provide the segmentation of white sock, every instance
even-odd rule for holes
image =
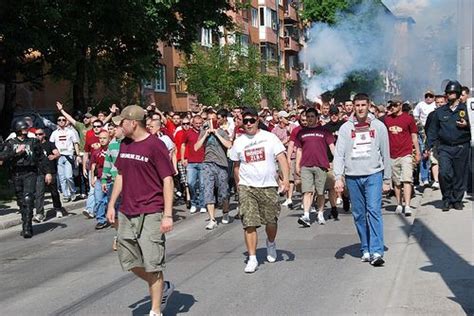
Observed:
[[[304,211],[304,213],[303,217],[308,218],[309,218],[309,211]]]
[[[257,261],[256,256],[257,255],[250,255],[249,257],[249,261],[255,261],[256,262]]]

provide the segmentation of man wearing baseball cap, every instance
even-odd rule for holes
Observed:
[[[132,105],[126,107],[118,117],[114,117],[113,122],[121,124],[125,138],[120,145],[120,151],[115,164],[118,171],[115,181],[111,198],[108,205],[107,218],[110,223],[115,223],[115,203],[121,193],[121,204],[118,219],[120,224],[118,229],[117,238],[119,260],[124,271],[130,271],[148,283],[151,300],[151,306],[150,315],[160,315],[161,311],[165,308],[166,302],[174,287],[172,283],[163,281],[163,273],[165,266],[165,233],[170,232],[173,227],[172,205],[173,201],[173,179],[174,169],[169,158],[168,151],[164,143],[156,137],[152,137],[146,130],[145,111],[140,106]]]

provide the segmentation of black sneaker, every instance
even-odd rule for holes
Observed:
[[[451,206],[449,202],[447,201],[445,201],[443,202],[442,211],[445,212],[449,211]]]
[[[460,202],[455,202],[453,206],[454,208],[454,209],[458,210],[462,210],[463,208],[463,204]]]
[[[330,212],[332,219],[333,217],[336,222],[338,219],[338,211],[336,207],[332,207]]]
[[[162,313],[166,307],[167,303],[167,302],[169,298],[173,292],[175,287],[174,284],[168,281],[164,281],[163,291],[160,310]]]
[[[383,260],[382,256],[377,253],[373,255],[371,260],[370,263],[371,265],[376,267],[381,266],[385,263],[384,258]]]
[[[343,199],[343,209],[345,212],[349,212],[350,208],[350,203],[349,198],[345,197],[341,198]]]
[[[311,226],[310,219],[303,216],[299,217],[301,218],[298,218],[297,222],[304,227],[309,227]]]
[[[97,225],[95,227],[96,230],[100,230],[106,228],[110,225],[108,222],[103,222],[105,223],[97,223]]]

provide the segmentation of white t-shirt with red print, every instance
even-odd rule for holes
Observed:
[[[240,162],[239,177],[239,185],[255,187],[279,187],[276,180],[277,168],[276,156],[285,151],[285,147],[275,134],[262,130],[260,130],[253,136],[247,134],[243,134],[235,140],[233,146],[230,151],[230,160]]]

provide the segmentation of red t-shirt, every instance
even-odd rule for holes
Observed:
[[[290,134],[289,139],[290,143],[291,141],[295,142],[296,138],[296,137],[298,133],[302,128],[301,126],[297,126],[293,128]],[[296,147],[291,154],[290,160],[291,159],[295,159],[296,157]]]
[[[186,131],[187,130],[181,129],[180,130],[176,132],[174,141],[176,146],[177,157],[178,161],[181,160],[181,146],[183,143],[186,132]],[[188,150],[185,150],[184,156],[186,160],[188,156]]]
[[[412,138],[411,134],[417,134],[418,132],[416,124],[414,118],[407,113],[403,112],[401,115],[395,116],[394,115],[386,116],[384,122],[387,128],[388,132],[389,139],[390,153],[391,158],[397,158],[406,156],[412,154],[413,149],[413,145]]]
[[[301,167],[317,167],[329,169],[330,165],[327,153],[327,146],[334,143],[334,136],[320,125],[316,127],[306,127],[301,129],[297,134],[295,141],[295,146],[302,149],[302,156],[300,164]]]
[[[164,207],[163,186],[163,179],[174,174],[174,169],[170,160],[169,153],[164,143],[158,138],[150,135],[142,141],[136,142],[126,137],[121,143],[120,150],[115,165],[122,176],[123,183],[122,188],[122,203],[120,209],[121,212],[129,216],[152,213],[162,212]]]
[[[97,149],[99,145],[99,140],[98,136],[95,135],[93,130],[90,130],[86,132],[84,150],[86,152],[91,153],[93,149]]]
[[[205,146],[201,146],[201,148],[197,151],[194,150],[194,146],[197,142],[199,137],[199,132],[194,130],[193,127],[186,132],[184,136],[183,141],[186,145],[187,158],[189,163],[201,163],[204,161],[205,151]]]
[[[172,135],[174,135],[175,131],[177,127],[176,126],[173,122],[172,120],[168,119],[167,120],[165,124],[165,126],[168,132]]]
[[[102,147],[98,149],[93,149],[91,153],[91,165],[95,163],[96,165],[95,171],[95,175],[100,179],[102,176],[103,169],[105,157],[105,155],[107,151],[107,145],[106,147]]]

